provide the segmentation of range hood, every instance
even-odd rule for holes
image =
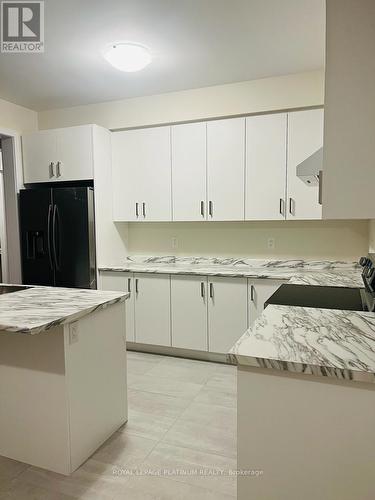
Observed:
[[[298,165],[296,171],[297,175],[303,182],[309,186],[314,186],[319,185],[319,179],[320,173],[323,168],[323,147],[322,147]]]

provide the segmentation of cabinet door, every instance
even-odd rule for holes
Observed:
[[[113,179],[114,199],[114,220],[123,221],[168,221],[172,219],[171,202],[171,161],[170,126],[117,132],[113,133],[112,142]]]
[[[56,130],[57,136],[57,154],[56,161],[60,163],[57,167],[57,175],[59,175],[59,180],[64,181],[86,180],[93,179],[93,133],[91,124],[82,126],[69,127]]]
[[[135,274],[135,340],[140,343],[164,346],[171,346],[170,315],[170,276],[156,275]]]
[[[22,136],[23,161],[24,183],[50,182],[57,180],[55,167],[56,163],[57,150],[56,131],[54,130],[46,130]],[[51,165],[53,161],[53,170],[52,172]]]
[[[247,280],[240,278],[228,278],[216,277],[208,279],[208,324],[209,340],[208,347],[210,352],[221,353],[227,353],[239,338],[244,334],[247,329]]]
[[[100,273],[101,283],[101,290],[130,292],[130,297],[125,301],[126,317],[126,337],[127,341],[134,342],[135,339],[134,334],[134,282],[133,273],[111,272],[106,271]]]
[[[172,338],[172,346],[174,347],[206,351],[208,350],[207,327],[207,278],[202,276],[171,276],[171,304]]]
[[[262,313],[264,309],[264,305],[267,300],[282,284],[286,282],[281,280],[259,279],[252,280],[248,280],[248,284],[249,288],[248,292],[249,302],[249,310],[248,314],[249,320],[249,326],[251,326],[254,322]]]
[[[207,166],[208,200],[209,205],[208,220],[244,220],[244,195],[245,187],[244,183],[245,167],[245,118],[236,118],[234,119],[218,120],[212,121],[207,123]]]
[[[173,210],[173,220],[178,221],[197,221],[206,219],[206,123],[192,123],[187,124],[172,126],[171,132],[172,146],[172,188]]]
[[[287,114],[274,114],[250,117],[246,119],[246,181],[245,204],[245,218],[249,220],[277,220],[285,218],[286,163],[287,119]]]
[[[322,208],[318,201],[319,195],[319,190],[318,186],[310,186],[305,184],[296,174],[296,169],[299,164],[314,153],[323,146],[323,110],[318,109],[314,110],[310,110],[294,112],[288,114],[288,148],[287,171],[287,219],[321,219],[322,215]]]

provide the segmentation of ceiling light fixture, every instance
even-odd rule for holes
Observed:
[[[104,58],[114,67],[125,72],[135,72],[141,70],[151,63],[152,58],[149,50],[142,45],[128,42],[118,42],[111,45],[104,53]]]

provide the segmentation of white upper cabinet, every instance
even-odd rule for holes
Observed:
[[[114,220],[121,221],[167,221],[172,219],[171,200],[171,157],[170,126],[115,132],[113,133],[112,142],[113,210]]]
[[[322,208],[319,202],[319,190],[318,186],[309,186],[296,176],[296,169],[299,164],[314,153],[323,146],[323,109],[310,110],[293,112],[288,114],[288,147],[287,170],[287,219],[322,219]]]
[[[207,123],[207,172],[208,194],[207,198],[208,204],[208,220],[228,221],[233,220],[244,220],[244,188],[245,166],[245,118],[230,119],[211,121]]]
[[[285,113],[255,116],[246,118],[246,180],[245,203],[245,219],[250,220],[277,220],[285,218],[286,162],[287,126],[287,116]]]
[[[172,185],[173,207],[173,220],[178,221],[194,221],[205,220],[207,212],[206,195],[206,122],[201,122],[172,126],[171,130],[172,148]]]
[[[25,183],[51,182],[84,180],[93,179],[93,125],[83,125],[85,126],[70,127],[66,128],[41,131],[22,136],[24,179]]]

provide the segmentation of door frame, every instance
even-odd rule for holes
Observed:
[[[1,150],[3,165],[3,194],[4,192],[2,208],[4,215],[4,224],[2,247],[2,269],[3,273],[2,280],[5,283],[12,283],[17,284],[22,283],[21,260],[20,234],[19,225],[19,191],[23,186],[22,152],[21,147],[21,137],[19,133],[13,130],[4,128],[0,128],[0,136],[2,144]]]

